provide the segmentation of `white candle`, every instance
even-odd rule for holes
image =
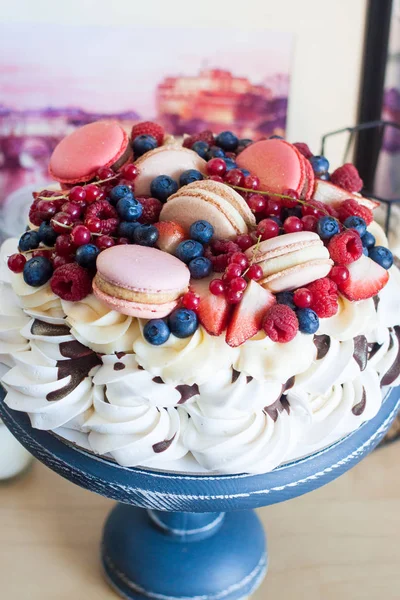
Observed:
[[[14,477],[26,469],[33,459],[33,458],[17,440],[13,436],[0,419],[0,480],[5,480]]]

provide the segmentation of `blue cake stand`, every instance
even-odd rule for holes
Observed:
[[[101,554],[105,575],[110,584],[122,597],[134,600],[239,600],[251,595],[260,584],[267,571],[268,557],[262,526],[252,509],[288,500],[309,492],[335,479],[356,464],[378,444],[390,426],[400,407],[400,387],[387,395],[377,416],[344,439],[324,450],[263,475],[199,476],[159,472],[136,468],[124,468],[110,461],[92,455],[65,443],[50,433],[32,429],[27,415],[10,410],[4,403],[3,394],[0,400],[0,417],[15,436],[32,454],[51,469],[74,483],[118,502],[108,518],[104,530]]]

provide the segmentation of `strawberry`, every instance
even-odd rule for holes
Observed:
[[[164,131],[163,127],[153,122],[146,121],[137,124],[133,126],[131,134],[131,139],[134,140],[137,136],[142,135],[150,135],[156,139],[158,146],[162,145],[164,137]]]
[[[388,271],[363,254],[358,260],[350,264],[346,265],[349,272],[349,276],[347,280],[343,282],[339,285],[339,289],[345,297],[352,301],[364,300],[375,296],[387,283],[389,276]]]
[[[173,254],[178,244],[182,241],[187,237],[183,228],[178,224],[174,222],[170,221],[162,221],[154,224],[159,232],[159,237],[157,243],[157,247],[161,250]]]
[[[226,343],[232,347],[236,347],[242,344],[256,334],[261,330],[263,320],[268,310],[276,301],[275,296],[252,279],[248,285],[245,291],[241,302],[236,305],[226,334]]]
[[[318,179],[316,179],[313,199],[323,202],[324,204],[336,206],[345,200],[350,199],[357,201],[360,204],[372,210],[380,204],[377,202],[359,195],[354,194],[329,182]]]
[[[226,329],[231,311],[232,305],[230,305],[224,295],[215,296],[209,290],[209,285],[211,280],[218,277],[217,272],[214,275],[203,279],[191,280],[190,288],[200,299],[200,303],[197,309],[197,314],[200,322],[210,335],[220,335]]]

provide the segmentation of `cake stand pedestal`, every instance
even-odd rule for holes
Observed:
[[[73,483],[119,502],[108,517],[104,530],[101,555],[106,579],[122,597],[134,600],[239,600],[251,595],[260,584],[267,570],[268,556],[262,526],[252,509],[291,499],[311,491],[333,480],[356,464],[376,446],[388,430],[400,407],[400,388],[393,390],[387,395],[377,416],[354,432],[328,448],[305,458],[280,467],[265,475],[238,475],[232,476],[210,475],[199,476],[123,467],[67,444],[50,433],[32,429],[27,415],[10,410],[0,397],[0,417],[18,440],[40,461]]]

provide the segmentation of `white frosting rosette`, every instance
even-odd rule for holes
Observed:
[[[53,293],[48,282],[42,286],[38,287],[32,287],[25,283],[22,274],[11,274],[11,281],[12,287],[16,295],[20,298],[21,306],[28,315],[46,322],[50,320],[52,323],[56,318],[61,324],[65,315],[62,309],[60,298]]]
[[[333,317],[320,319],[320,325],[318,330],[318,334],[326,334],[340,341],[350,340],[359,335],[365,335],[376,327],[378,322],[373,298],[357,302],[351,302],[342,296],[339,296],[338,309],[337,313]]]

